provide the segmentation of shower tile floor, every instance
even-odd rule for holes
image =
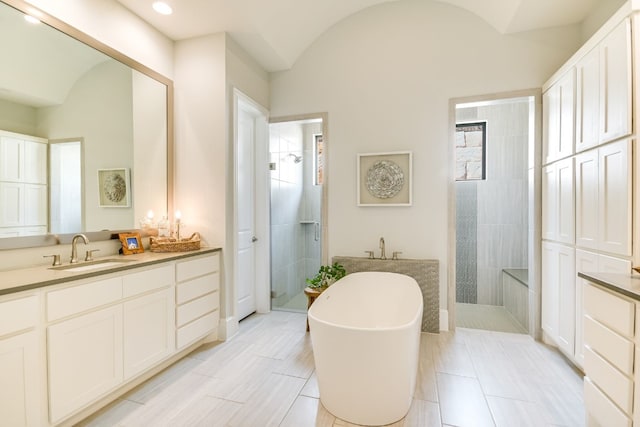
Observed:
[[[456,303],[456,325],[459,327],[501,332],[519,333],[526,334],[527,330],[516,320],[514,316],[510,313],[502,306],[460,303]]]
[[[349,427],[353,425],[334,417],[320,403],[309,334],[305,332],[305,314],[275,311],[265,315],[253,315],[240,323],[240,333],[227,342],[205,345],[89,418],[78,424],[82,427],[93,426],[228,426],[251,427],[277,426],[284,427]],[[527,335],[458,328],[455,333],[422,334],[418,379],[412,406],[407,416],[392,427],[471,426],[580,426],[585,425],[582,378],[557,351],[534,340]]]

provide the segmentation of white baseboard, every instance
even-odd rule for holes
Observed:
[[[229,339],[235,335],[239,330],[239,323],[233,315],[231,317],[220,319],[218,329],[218,336],[220,340],[225,341]]]
[[[439,326],[441,331],[448,331],[449,329],[449,315],[448,310],[444,309],[440,309],[439,316]]]

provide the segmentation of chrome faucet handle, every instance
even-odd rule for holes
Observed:
[[[101,250],[99,249],[91,249],[93,250],[88,250],[86,251],[86,255],[84,261],[92,261],[93,259],[93,253]]]
[[[374,251],[363,251],[368,254],[368,259],[374,259]]]
[[[61,259],[60,254],[53,254],[49,255],[44,255],[43,258],[52,257],[53,259],[53,266],[57,266],[61,265]]]
[[[399,254],[402,254],[402,252],[398,251],[394,251],[392,255],[392,260],[396,260],[400,259],[398,257]]]

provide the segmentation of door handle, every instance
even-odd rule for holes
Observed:
[[[251,240],[253,244],[254,243],[259,240],[258,239],[258,238],[254,236],[253,236]]]

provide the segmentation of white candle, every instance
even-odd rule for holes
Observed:
[[[175,212],[175,216],[176,222],[178,222],[179,223],[181,219],[181,214],[180,210],[178,210]]]
[[[152,210],[149,210],[147,214],[147,218],[150,220],[152,220],[154,218],[154,214]]]

